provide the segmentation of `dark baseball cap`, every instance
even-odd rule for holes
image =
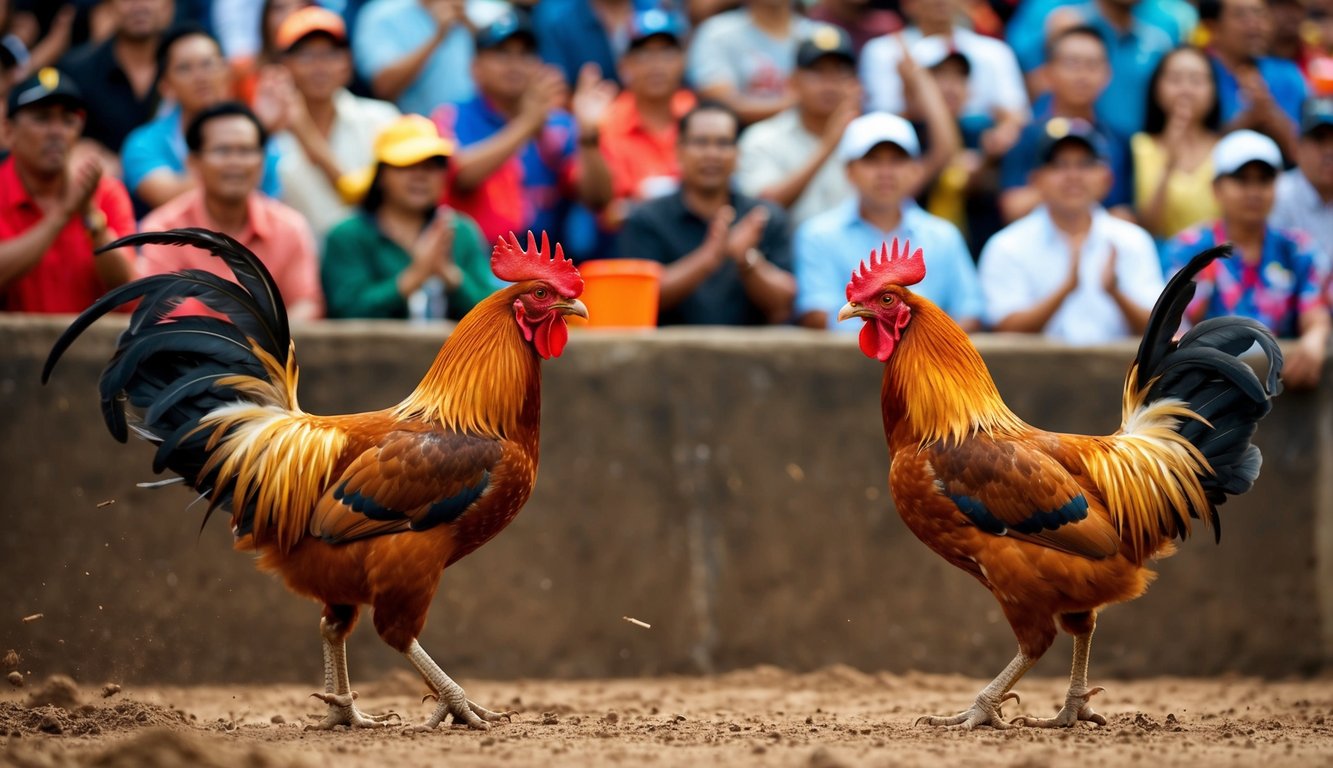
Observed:
[[[632,21],[628,49],[634,49],[647,40],[656,37],[665,37],[680,46],[684,31],[679,19],[675,15],[660,9],[654,8],[636,13]]]
[[[10,90],[7,102],[8,113],[12,116],[21,109],[51,102],[60,102],[79,110],[85,109],[85,102],[80,91],[72,79],[54,67],[45,67]]]
[[[1333,97],[1323,96],[1308,98],[1303,105],[1301,127],[1302,134],[1309,134],[1317,128],[1324,126],[1333,126]]]
[[[522,36],[535,50],[537,43],[535,32],[526,14],[515,13],[511,11],[503,14],[487,25],[478,30],[475,37],[475,46],[478,51],[496,48],[511,38]]]
[[[1106,137],[1085,119],[1057,117],[1048,120],[1041,128],[1041,134],[1038,140],[1036,157],[1040,165],[1045,165],[1050,162],[1057,148],[1067,143],[1078,143],[1088,148],[1097,160],[1106,162],[1110,156]]]
[[[856,62],[856,54],[850,35],[842,28],[832,24],[819,24],[798,46],[796,57],[796,67],[802,69],[809,69],[820,59],[831,56],[842,59],[855,66]]]

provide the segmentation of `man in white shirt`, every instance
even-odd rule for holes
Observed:
[[[853,190],[842,163],[833,155],[847,125],[860,114],[861,91],[856,74],[856,61],[851,37],[839,27],[823,23],[797,49],[796,70],[790,78],[797,105],[751,127],[743,133],[739,145],[737,185],[747,195],[768,199],[788,209],[794,225],[832,208],[851,196]]]
[[[1031,173],[1031,182],[1041,195],[1043,205],[994,235],[982,251],[979,266],[988,322],[995,331],[1040,334],[1065,343],[1082,345],[1105,343],[1141,334],[1165,282],[1152,237],[1140,227],[1109,215],[1098,203],[1111,182],[1105,138],[1084,120],[1050,120],[1038,146],[1039,167]]]
[[[283,201],[306,217],[322,253],[326,233],[352,212],[337,192],[338,179],[345,173],[356,171],[372,163],[375,136],[400,114],[396,107],[388,102],[354,96],[346,89],[352,75],[352,65],[344,23],[338,15],[315,5],[296,11],[281,24],[274,38],[292,82],[281,94],[282,119],[279,124],[285,129],[272,140],[281,157],[278,167]]]
[[[1277,179],[1276,202],[1269,222],[1278,229],[1305,231],[1326,252],[1333,248],[1333,98],[1322,97],[1307,100],[1303,111],[1302,132],[1297,151],[1298,167],[1284,173]]]
[[[902,11],[913,23],[900,32],[872,40],[862,49],[859,78],[866,88],[866,109],[904,115],[909,111],[901,79],[897,74],[904,45],[913,46],[925,37],[943,37],[947,48],[961,52],[971,64],[968,86],[969,96],[963,112],[964,116],[985,115],[994,119],[994,126],[982,134],[982,145],[988,154],[1000,156],[1017,141],[1022,127],[1029,120],[1030,110],[1024,79],[1013,51],[1001,40],[983,36],[954,25],[955,14],[959,11],[956,0],[902,0]]]

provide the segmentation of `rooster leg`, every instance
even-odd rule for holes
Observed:
[[[1036,662],[1021,650],[999,675],[979,693],[972,707],[958,715],[950,716],[923,716],[916,721],[916,725],[942,726],[952,729],[970,730],[976,726],[987,725],[997,729],[1008,729],[1013,727],[1002,718],[1001,708],[1008,699],[1018,700],[1018,695],[1009,691],[1016,683]]]
[[[311,695],[329,705],[329,713],[318,723],[307,726],[307,730],[328,730],[340,725],[352,728],[365,728],[384,727],[390,719],[402,717],[392,712],[382,715],[365,715],[355,707],[356,692],[351,691],[346,659],[345,639],[348,625],[326,616],[320,620],[325,671],[325,693]]]
[[[1081,721],[1088,721],[1100,725],[1107,725],[1107,719],[1093,710],[1089,704],[1091,697],[1105,690],[1100,687],[1088,689],[1087,678],[1092,632],[1090,628],[1087,632],[1075,635],[1073,661],[1070,686],[1063,708],[1052,718],[1035,718],[1026,716],[1016,717],[1012,724],[1043,728],[1070,727]]]
[[[415,666],[438,695],[439,703],[435,711],[427,721],[412,730],[429,731],[437,727],[450,714],[454,723],[465,723],[474,729],[489,730],[491,722],[511,719],[514,712],[494,712],[478,705],[467,698],[464,690],[443,671],[425,651],[417,641],[413,640],[406,654],[410,662]]]

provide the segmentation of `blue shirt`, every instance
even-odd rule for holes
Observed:
[[[178,174],[185,173],[188,151],[181,122],[181,109],[176,107],[162,116],[136,128],[127,136],[121,151],[124,181],[127,188],[137,197],[137,189],[147,176],[160,169],[166,169]],[[281,192],[277,168],[280,156],[270,141],[265,148],[265,166],[260,188],[266,195],[277,198]]]
[[[1257,60],[1257,69],[1265,82],[1274,101],[1293,121],[1296,125],[1300,124],[1302,106],[1307,95],[1307,84],[1298,66],[1291,61],[1269,57],[1262,57]],[[1225,67],[1219,59],[1211,56],[1217,77],[1218,91],[1222,122],[1226,123],[1249,106],[1244,100],[1239,84],[1233,73]]]
[[[430,41],[437,27],[435,20],[419,0],[372,0],[363,7],[358,15],[352,40],[352,50],[358,72],[369,82],[384,69]],[[474,50],[472,35],[463,24],[454,26],[432,53],[415,80],[400,94],[396,102],[401,111],[426,115],[443,104],[463,101],[474,96],[474,86],[470,73]]]
[[[1107,46],[1111,75],[1110,82],[1097,101],[1100,118],[1113,131],[1123,136],[1130,136],[1142,130],[1145,116],[1148,85],[1153,73],[1163,56],[1173,48],[1172,40],[1164,31],[1136,19],[1127,33],[1114,28],[1090,3],[1081,7],[1086,23],[1100,33]]]
[[[894,232],[883,232],[860,216],[858,199],[852,199],[831,210],[813,217],[798,227],[794,242],[797,289],[795,311],[797,318],[811,311],[825,312],[829,329],[851,333],[859,331],[863,323],[853,320],[838,323],[837,312],[846,302],[846,287],[852,274],[872,251],[878,252],[883,244],[897,238],[900,244],[908,240],[913,249],[921,248],[927,269],[925,279],[910,289],[933,302],[957,321],[980,318],[984,309],[982,293],[974,263],[959,231],[950,223],[910,203],[904,206],[899,226]]]
[[[1000,188],[1004,190],[1027,186],[1029,174],[1038,167],[1037,151],[1046,121],[1052,117],[1049,95],[1039,99],[1034,105],[1034,112],[1037,116],[1033,122],[1024,127],[1014,147],[1001,159],[1000,174]],[[1094,126],[1104,134],[1108,154],[1107,163],[1113,175],[1112,185],[1102,203],[1107,208],[1131,204],[1133,197],[1132,160],[1127,140],[1107,128],[1099,117]]]
[[[629,43],[629,29],[607,30],[592,10],[590,0],[544,0],[537,4],[533,12],[533,20],[538,39],[540,56],[543,60],[560,68],[571,86],[575,84],[580,69],[588,62],[599,65],[603,77],[620,84],[617,63],[627,50]],[[636,13],[654,9],[660,9],[673,14],[677,12],[655,0],[634,0],[632,4]],[[687,29],[684,20],[678,19],[679,29]]]
[[[1259,321],[1281,338],[1294,338],[1300,335],[1299,317],[1307,310],[1324,306],[1322,291],[1330,273],[1327,259],[1304,232],[1278,230],[1269,225],[1266,229],[1259,262],[1247,263],[1239,253],[1227,259],[1216,259],[1197,278],[1198,289],[1187,315],[1196,322],[1217,316],[1238,315]],[[1220,221],[1189,228],[1164,245],[1162,256],[1164,270],[1168,275],[1180,270],[1194,255],[1228,239]]]

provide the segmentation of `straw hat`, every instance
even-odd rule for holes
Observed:
[[[360,201],[370,189],[378,165],[383,164],[395,167],[408,167],[434,157],[451,157],[455,147],[454,143],[440,135],[434,122],[421,115],[410,114],[401,116],[381,130],[374,141],[374,162],[368,167],[343,174],[337,184],[338,193],[350,205]]]

